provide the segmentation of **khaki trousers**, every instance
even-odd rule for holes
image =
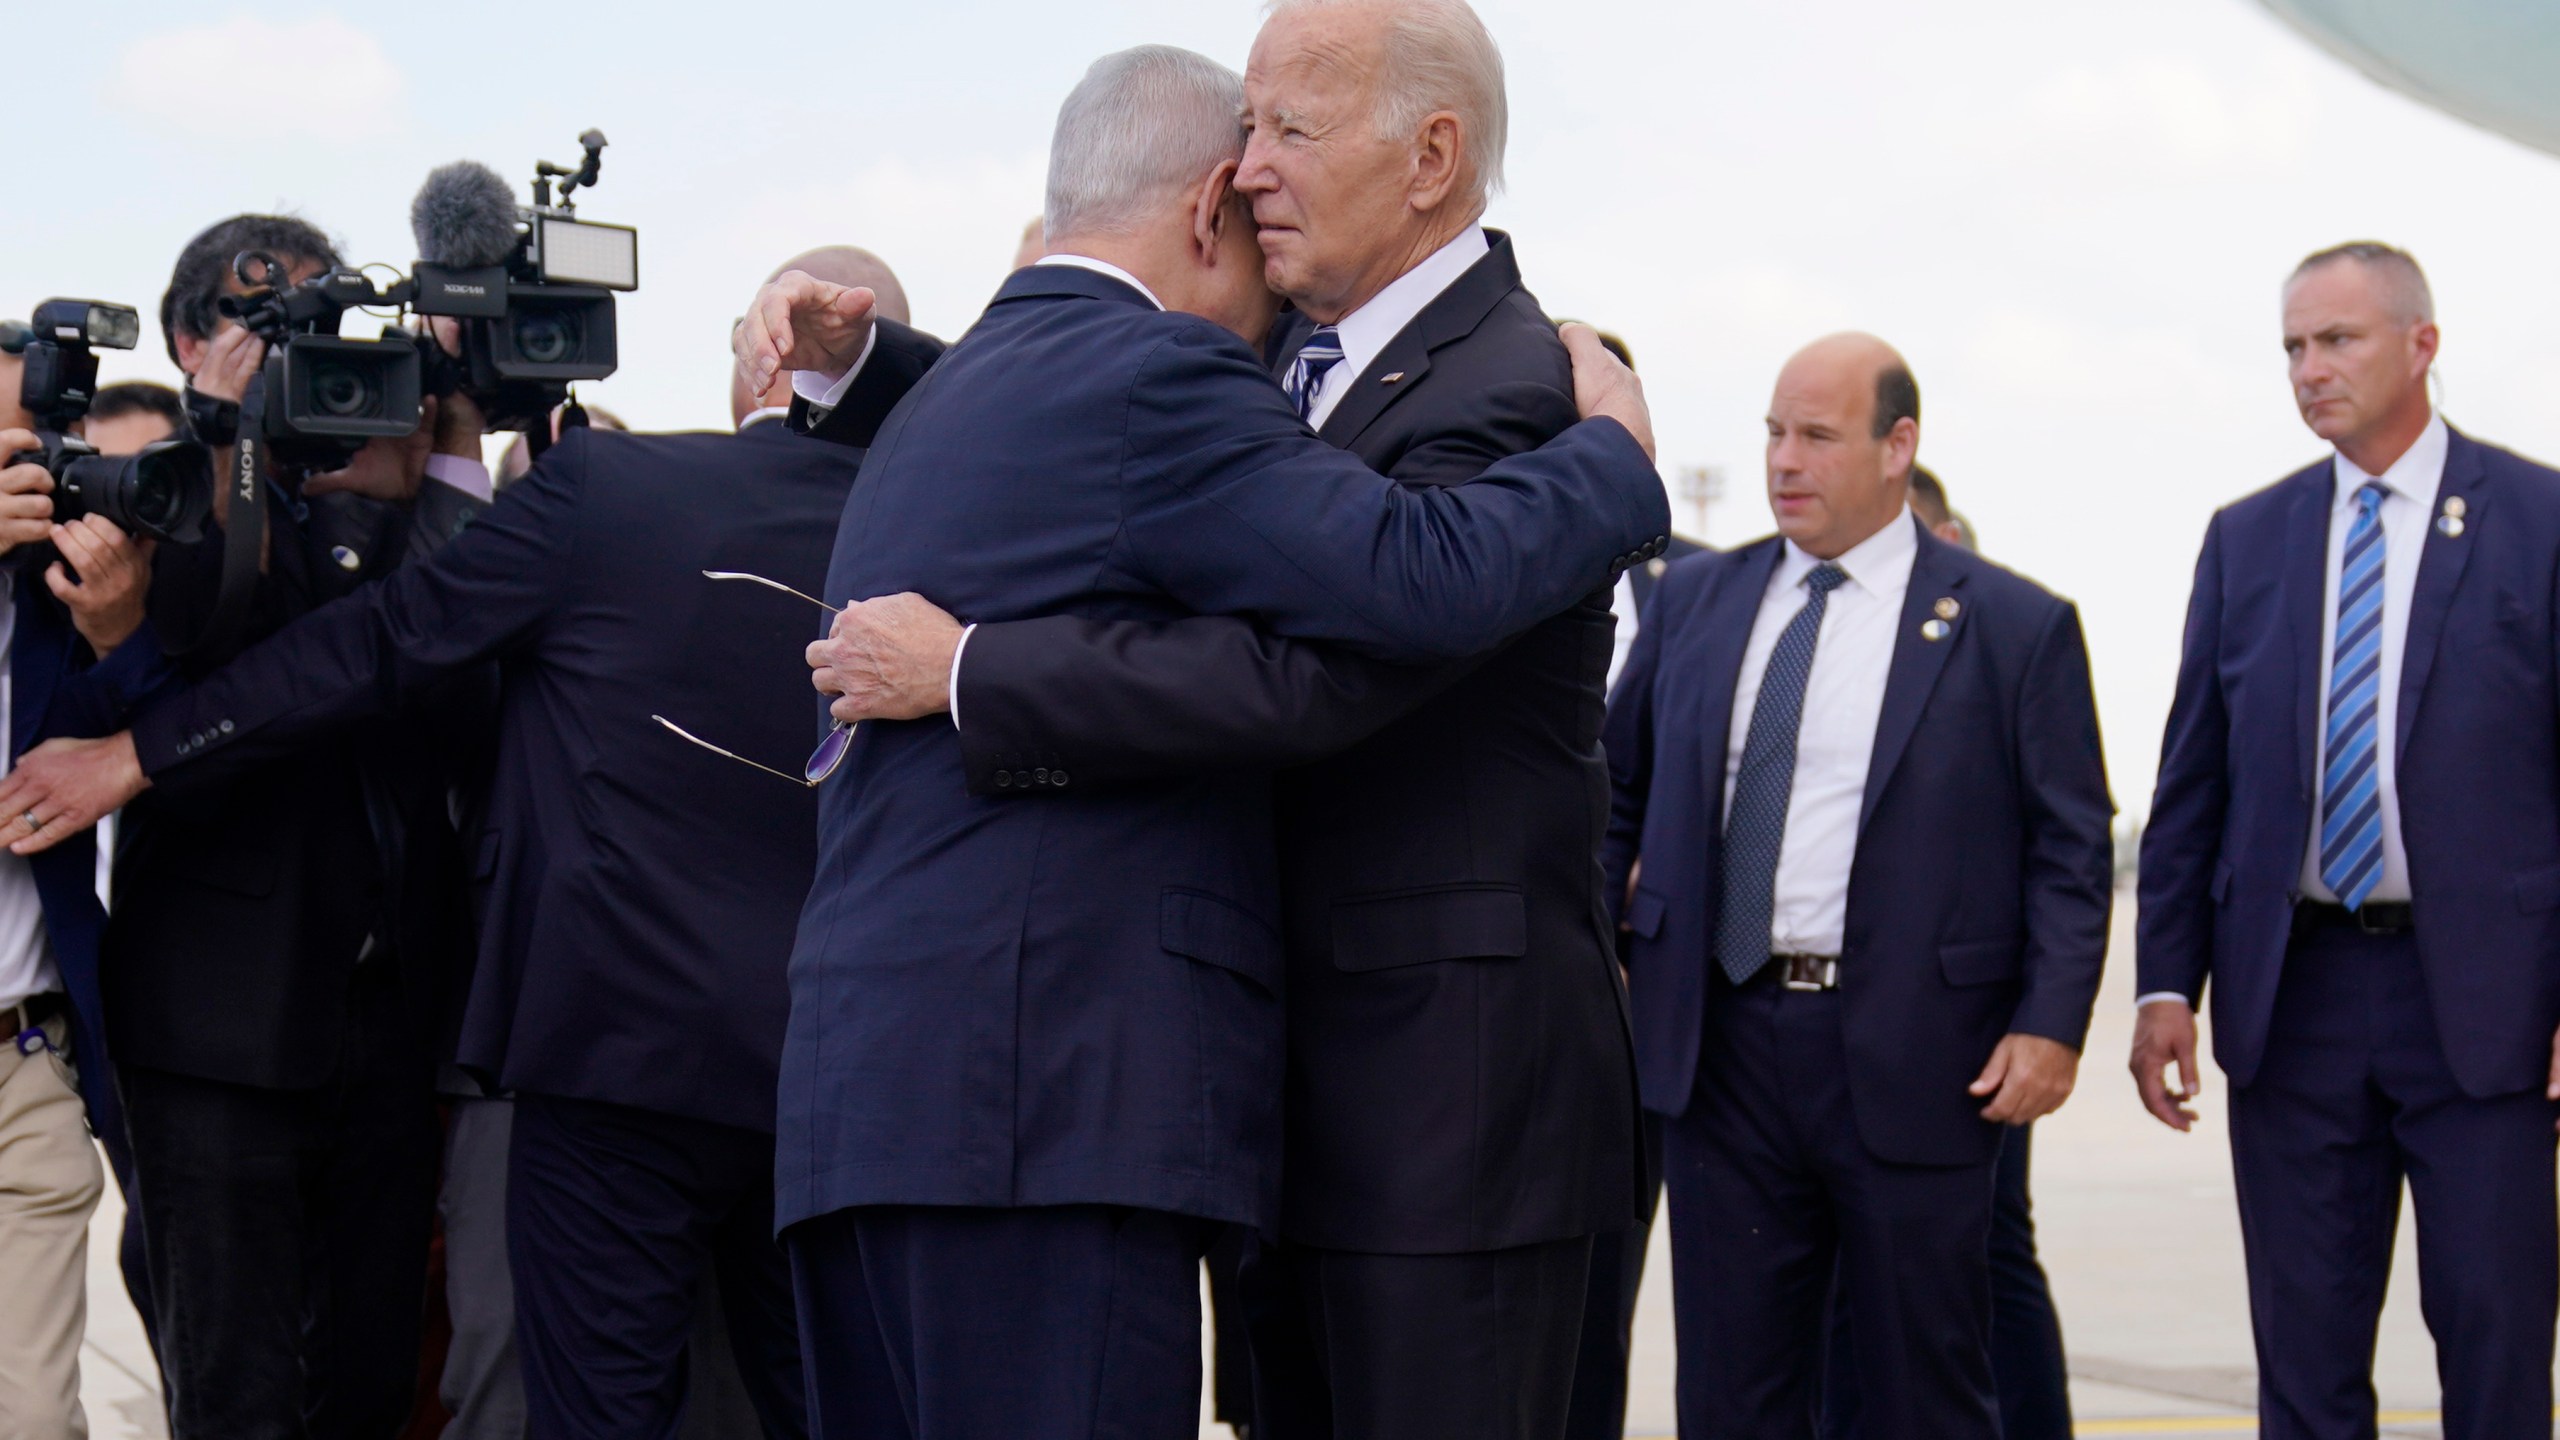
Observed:
[[[85,1108],[57,1051],[22,1054],[14,1041],[18,1011],[12,1008],[0,1035],[0,1393],[0,1436],[86,1438],[88,1428],[80,1401],[79,1354],[85,1335],[86,1246],[89,1220],[102,1194],[102,1167],[85,1123]],[[65,1040],[59,1018],[43,1027],[57,1047]]]

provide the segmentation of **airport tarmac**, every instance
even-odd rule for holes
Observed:
[[[2254,1370],[2219,1074],[2207,1066],[2203,1124],[2184,1137],[2159,1126],[2135,1103],[2124,1062],[2131,1029],[2130,900],[2120,896],[2116,942],[2075,1098],[2037,1129],[2033,1183],[2039,1241],[2064,1323],[2079,1434],[2110,1437],[2241,1436],[2253,1434]],[[121,1216],[111,1188],[91,1231],[91,1314],[83,1377],[92,1433],[99,1440],[147,1440],[162,1435],[151,1360],[114,1268],[112,1244]],[[2381,1331],[2377,1381],[2386,1436],[2440,1435],[2433,1349],[2417,1307],[2414,1247],[2404,1209],[2402,1237]],[[1666,1254],[1657,1233],[1640,1305],[1627,1433],[1633,1437],[1672,1437],[1674,1361]],[[1202,1437],[1231,1440],[1226,1429],[1204,1423]]]

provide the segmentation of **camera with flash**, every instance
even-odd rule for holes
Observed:
[[[191,437],[153,442],[132,456],[108,457],[67,431],[87,414],[97,386],[99,348],[132,350],[140,337],[139,314],[131,307],[87,300],[48,299],[38,306],[31,321],[0,321],[0,351],[19,357],[22,367],[20,405],[35,418],[38,450],[5,458],[10,465],[38,459],[54,479],[53,514],[62,523],[95,512],[133,536],[187,543],[198,538],[211,506],[213,479],[210,451]]]

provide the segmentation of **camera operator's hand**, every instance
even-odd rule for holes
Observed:
[[[207,344],[202,363],[188,381],[197,392],[235,404],[242,403],[250,380],[258,375],[265,360],[266,344],[258,335],[237,325],[223,325]]]
[[[140,767],[130,730],[105,739],[53,739],[28,751],[0,782],[0,839],[6,839],[13,854],[33,855],[87,829],[150,786]]]
[[[155,541],[133,538],[98,514],[90,514],[51,528],[50,537],[64,558],[49,566],[44,576],[47,586],[70,609],[75,627],[101,660],[137,631],[145,617]]]
[[[51,476],[42,464],[32,460],[0,469],[0,554],[44,540],[52,528]],[[34,433],[21,429],[0,429],[0,461],[38,448]]]
[[[762,395],[783,370],[802,370],[840,376],[860,358],[871,336],[875,294],[870,288],[835,285],[794,269],[776,278],[762,289],[732,336],[738,367],[751,395]]]
[[[439,397],[423,397],[421,423],[411,434],[399,437],[377,437],[367,442],[346,468],[309,477],[301,488],[305,497],[347,491],[389,503],[405,503],[415,498],[424,478],[426,457],[436,449],[443,407]]]

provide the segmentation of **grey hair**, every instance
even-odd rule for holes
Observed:
[[[2352,260],[2366,267],[2383,281],[2399,319],[2411,323],[2432,323],[2435,318],[2431,288],[2416,259],[2405,250],[2377,241],[2353,241],[2323,249],[2303,259],[2288,278],[2287,287],[2310,272],[2339,261]]]
[[[1383,73],[1373,123],[1382,138],[1411,140],[1430,114],[1445,110],[1458,116],[1473,166],[1471,197],[1479,206],[1503,188],[1507,122],[1505,68],[1497,44],[1466,0],[1393,0],[1382,49]],[[1375,0],[1270,0],[1265,11],[1270,16]]]
[[[1050,242],[1074,235],[1123,233],[1137,227],[1168,194],[1195,185],[1220,164],[1242,156],[1243,83],[1236,73],[1198,53],[1164,45],[1143,45],[1097,59],[1060,107],[1049,163],[1043,221]]]

